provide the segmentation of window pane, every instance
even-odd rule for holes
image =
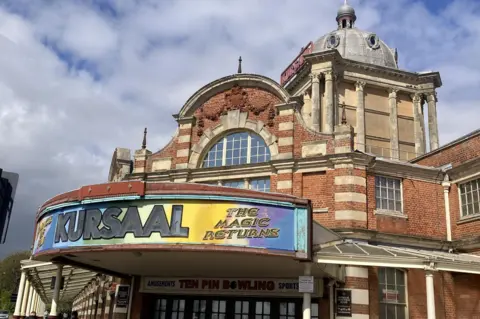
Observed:
[[[380,209],[397,211],[402,212],[401,195],[401,185],[400,180],[395,178],[379,177],[377,176],[375,180],[376,184],[375,189],[376,209]]]

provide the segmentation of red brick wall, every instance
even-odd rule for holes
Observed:
[[[447,148],[431,155],[427,156],[427,157],[415,162],[415,163],[428,166],[438,167],[447,164],[452,163],[452,166],[455,167],[459,165],[472,159],[477,158],[480,153],[480,134],[477,135],[461,143]]]
[[[334,217],[334,206],[333,180],[334,176],[333,171],[326,171],[328,172],[308,173],[303,174],[303,197],[311,199],[313,209],[325,208],[329,208],[329,213],[314,213],[313,218],[316,221],[326,227],[334,227],[335,220]]]
[[[414,180],[404,179],[402,182],[404,212],[408,219],[383,215],[375,215],[374,212],[376,208],[375,193],[375,176],[370,174],[367,178],[367,195],[368,217],[368,228],[374,230],[387,233],[423,236],[440,239],[446,239],[446,226],[443,191],[443,187],[437,184]]]
[[[480,318],[480,275],[460,274],[454,275],[455,291],[455,299],[456,311],[457,319],[469,319]]]

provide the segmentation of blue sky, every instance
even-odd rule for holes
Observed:
[[[106,181],[114,147],[140,148],[144,126],[149,128],[148,147],[153,151],[160,149],[173,135],[176,123],[170,115],[175,114],[195,91],[210,81],[236,72],[238,55],[242,55],[244,72],[266,75],[278,81],[280,74],[305,44],[336,28],[335,15],[343,0],[92,0],[53,1],[5,0],[0,3],[0,151],[0,168],[20,173],[20,180],[8,244],[0,247],[0,257],[15,250],[30,247],[34,215],[38,206],[50,197],[86,184]],[[480,62],[477,57],[480,50],[480,2],[476,0],[367,0],[350,0],[357,13],[357,27],[374,32],[390,46],[398,48],[400,67],[410,71],[440,70],[444,85],[438,92],[438,112],[441,143],[445,143],[478,128],[478,106],[480,98]]]

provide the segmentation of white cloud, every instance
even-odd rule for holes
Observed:
[[[102,182],[107,178],[110,159],[115,146],[138,148],[141,144],[143,128],[149,127],[148,146],[154,151],[164,146],[174,132],[176,124],[169,114],[176,114],[191,94],[210,81],[236,72],[238,55],[242,55],[244,72],[264,74],[278,80],[280,74],[308,41],[314,40],[335,28],[335,13],[342,1],[243,0],[161,1],[110,0],[100,1],[43,1],[9,0],[0,5],[0,122],[0,168],[20,173],[20,182],[7,251],[28,246],[34,211],[46,199],[84,184]],[[421,2],[373,0],[369,1],[351,1],[357,10],[359,28],[375,31],[388,44],[399,48],[401,66],[412,71],[435,70],[442,72],[444,87],[439,90],[439,109],[441,141],[445,142],[478,128],[475,114],[479,99],[480,63],[476,57],[480,49],[479,18],[479,4],[473,0],[457,0],[434,16]],[[80,69],[73,69],[53,51],[52,46],[62,51]],[[109,3],[113,10],[106,8]]]

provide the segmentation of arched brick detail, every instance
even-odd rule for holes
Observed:
[[[271,156],[271,159],[275,159],[279,153],[278,148],[277,137],[269,132],[269,131],[262,121],[256,121],[247,119],[249,113],[236,110],[227,112],[229,113],[221,117],[220,123],[212,129],[210,128],[205,130],[198,143],[195,144],[191,149],[188,168],[198,168],[200,163],[199,162],[214,143],[218,141],[220,137],[225,135],[228,132],[238,130],[244,130],[251,131],[261,136],[269,148]]]
[[[221,78],[208,84],[201,88],[189,98],[180,111],[178,115],[180,118],[185,117],[192,116],[197,108],[214,96],[231,88],[233,84],[237,84],[242,87],[246,88],[250,87],[255,88],[259,88],[271,93],[279,98],[284,103],[288,103],[290,100],[290,94],[274,80],[267,77],[255,74],[246,74],[242,73]]]

